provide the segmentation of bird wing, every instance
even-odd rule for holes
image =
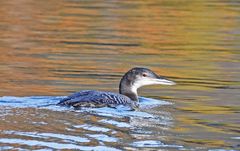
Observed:
[[[99,105],[114,105],[127,104],[131,105],[132,104],[132,100],[129,98],[123,95],[115,93],[109,92],[98,91],[90,90],[83,90],[85,91],[80,91],[71,95],[63,99],[57,104],[60,105],[74,106],[89,103]]]

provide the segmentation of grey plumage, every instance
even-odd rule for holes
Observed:
[[[124,95],[110,92],[99,91],[91,90],[84,90],[73,94],[61,100],[58,104],[59,105],[63,105],[77,107],[98,107],[107,106],[114,107],[118,105],[128,105],[132,108],[136,108],[138,105],[138,103],[137,102],[133,102],[131,99]]]

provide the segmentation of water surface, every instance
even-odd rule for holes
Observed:
[[[240,3],[236,1],[199,0],[191,1],[168,0],[146,1],[96,1],[58,0],[44,1],[22,0],[0,1],[0,81],[1,85],[0,94],[0,110],[1,114],[0,131],[0,150],[39,150],[70,149],[93,150],[216,150],[239,150],[240,124],[240,106],[239,102],[240,98],[240,52],[240,19]],[[140,110],[133,112],[107,108],[88,110],[77,110],[55,106],[56,102],[64,96],[77,91],[87,89],[94,89],[118,92],[118,84],[122,75],[131,68],[137,66],[147,67],[162,75],[167,76],[172,80],[177,82],[177,86],[148,86],[139,90],[139,95],[144,96]]]

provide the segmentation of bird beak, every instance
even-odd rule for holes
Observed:
[[[176,83],[167,79],[162,77],[157,77],[159,78],[156,78],[155,82],[156,80],[156,84],[169,85],[175,85]]]

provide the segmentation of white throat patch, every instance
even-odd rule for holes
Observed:
[[[165,79],[161,79],[147,78],[143,78],[140,80],[135,81],[134,85],[133,83],[131,90],[133,90],[131,91],[137,94],[137,89],[143,86],[148,85],[154,85],[158,84],[167,85],[174,85],[175,83],[171,81]]]
[[[147,85],[151,85],[158,84],[155,80],[148,78],[143,78],[143,79],[136,81],[135,82],[132,87],[131,90],[135,93],[137,93],[137,89],[143,86]]]

